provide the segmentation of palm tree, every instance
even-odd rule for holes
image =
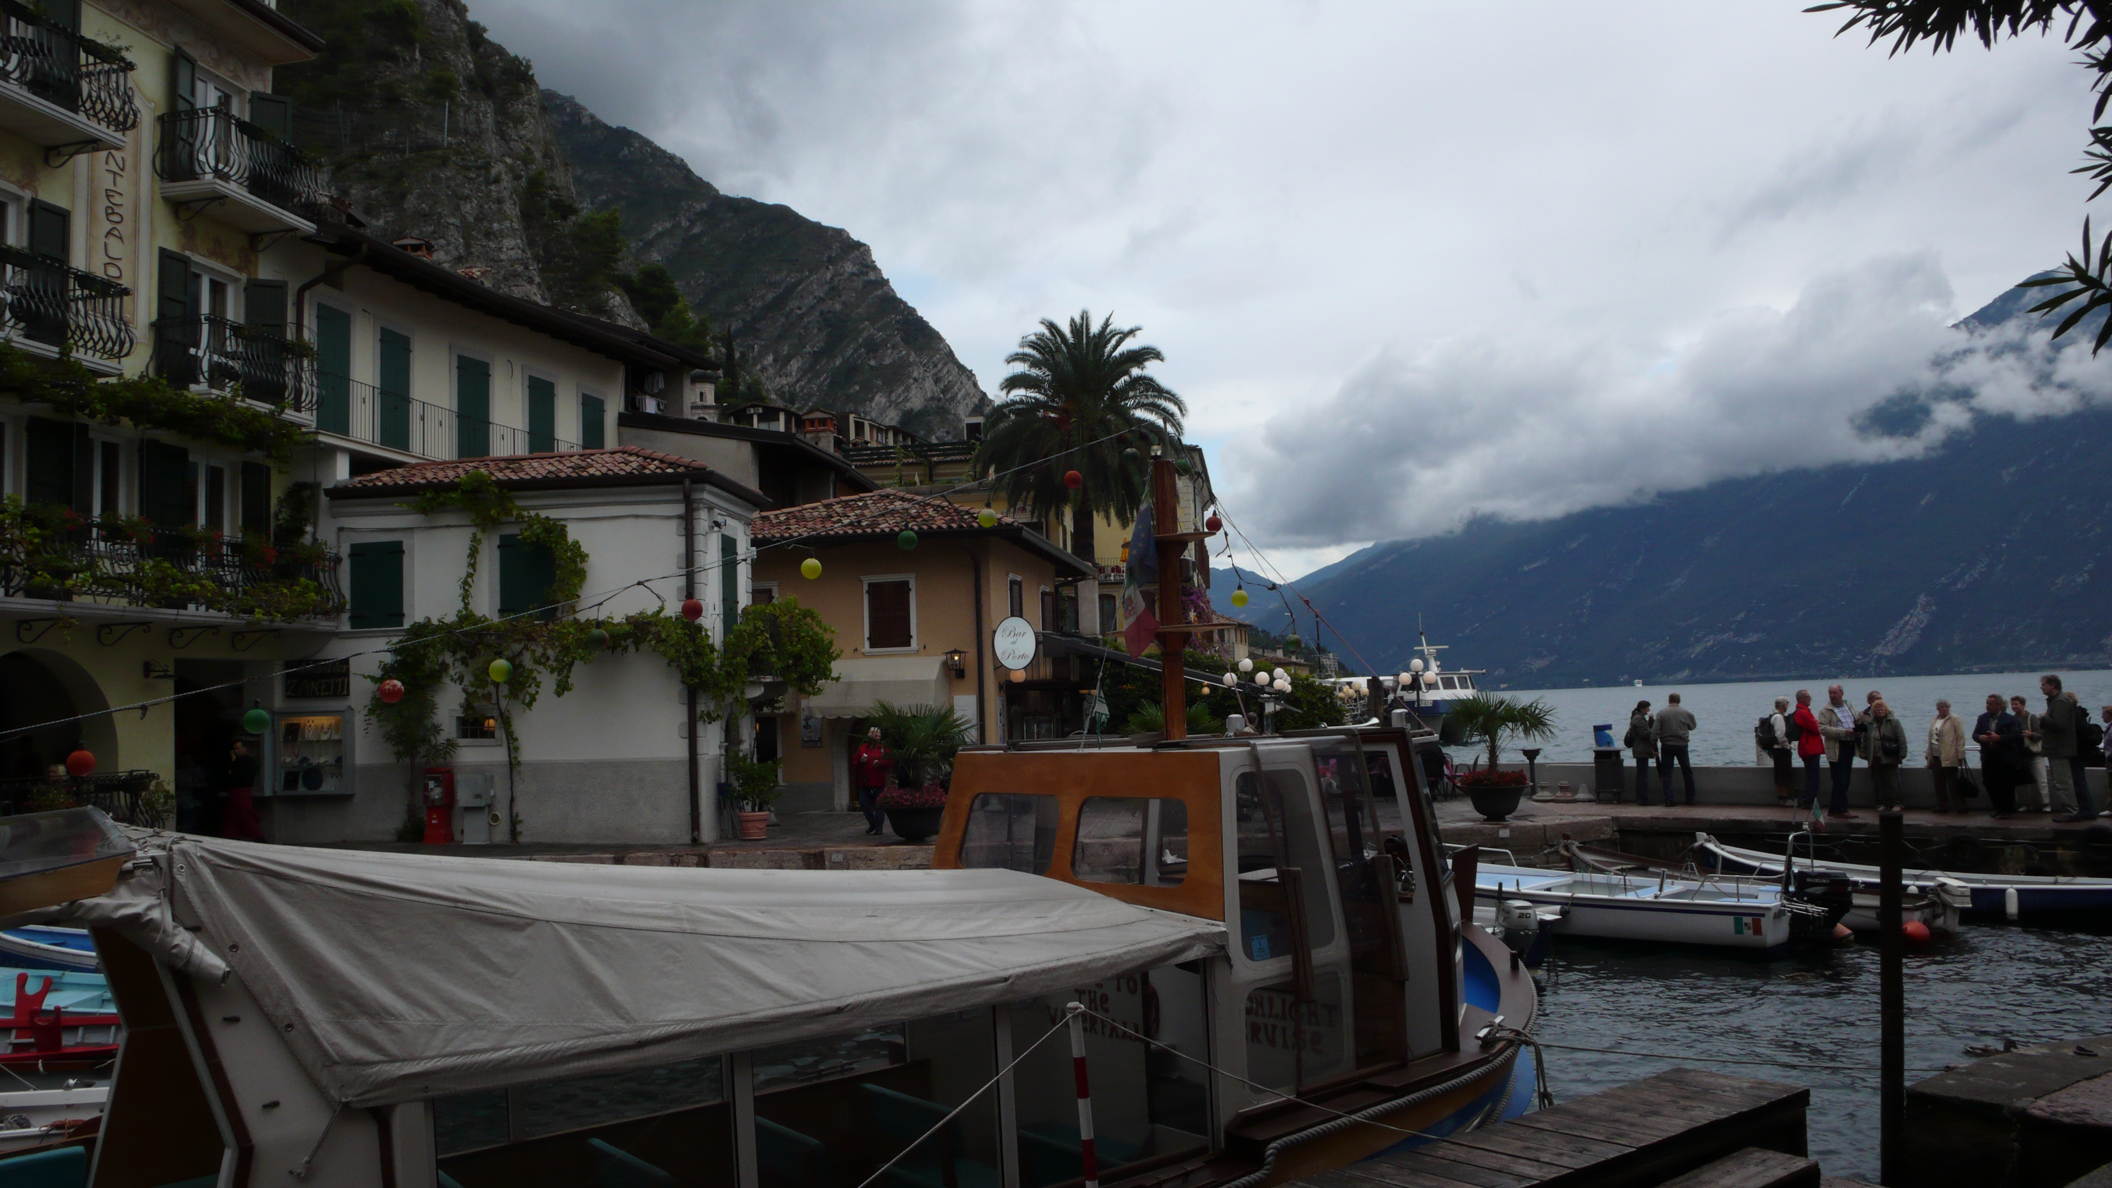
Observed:
[[[1446,715],[1448,725],[1457,724],[1467,741],[1487,743],[1490,772],[1498,771],[1501,747],[1511,740],[1536,741],[1552,738],[1555,734],[1554,711],[1543,699],[1526,702],[1503,696],[1482,693],[1452,703]]]
[[[1024,337],[1006,362],[1021,369],[1003,379],[1001,389],[1009,397],[990,412],[976,460],[977,475],[1002,474],[998,487],[1011,505],[1051,515],[1071,497],[1063,475],[1076,469],[1083,479],[1074,511],[1072,552],[1093,562],[1095,518],[1103,510],[1119,521],[1135,516],[1147,493],[1143,458],[1156,443],[1171,454],[1181,439],[1185,403],[1144,369],[1165,358],[1155,346],[1129,344],[1141,327],[1115,329],[1110,315],[1095,326],[1083,310],[1064,327],[1043,318],[1040,330]]]

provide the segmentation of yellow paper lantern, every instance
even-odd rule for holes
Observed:
[[[810,557],[801,562],[800,570],[803,576],[808,580],[816,579],[821,575],[822,565],[818,558]]]

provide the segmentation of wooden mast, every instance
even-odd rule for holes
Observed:
[[[1174,461],[1162,455],[1151,460],[1151,489],[1158,568],[1158,617],[1161,628],[1157,635],[1161,652],[1164,737],[1170,740],[1186,738],[1186,717],[1184,654],[1187,637],[1186,608],[1181,589],[1181,567],[1188,541],[1179,531],[1176,472]]]

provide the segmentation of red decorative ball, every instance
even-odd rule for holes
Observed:
[[[400,680],[392,678],[379,683],[377,694],[379,698],[384,704],[397,704],[405,695],[405,687]]]
[[[1076,469],[1067,471],[1064,477],[1065,486],[1074,490],[1083,486],[1083,475]]]
[[[1908,921],[1902,927],[1903,936],[1910,944],[1921,945],[1927,944],[1931,940],[1932,934],[1928,926],[1920,921]]]
[[[693,622],[699,620],[705,611],[701,600],[695,598],[691,598],[684,601],[681,607],[681,612],[684,618]]]
[[[1205,522],[1205,527],[1208,532],[1214,534],[1222,530],[1223,526],[1223,521],[1218,515],[1210,515]]]
[[[65,767],[69,774],[77,778],[89,776],[96,769],[96,760],[93,754],[85,749],[78,749],[67,756],[64,762]]]

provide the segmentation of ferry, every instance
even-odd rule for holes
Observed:
[[[1474,677],[1486,674],[1486,670],[1463,669],[1445,670],[1437,654],[1450,645],[1431,645],[1419,624],[1417,646],[1412,650],[1419,653],[1397,677],[1384,681],[1392,694],[1391,704],[1408,710],[1424,727],[1437,732],[1438,741],[1447,746],[1463,745],[1465,739],[1456,726],[1449,726],[1448,714],[1454,701],[1479,695]]]

